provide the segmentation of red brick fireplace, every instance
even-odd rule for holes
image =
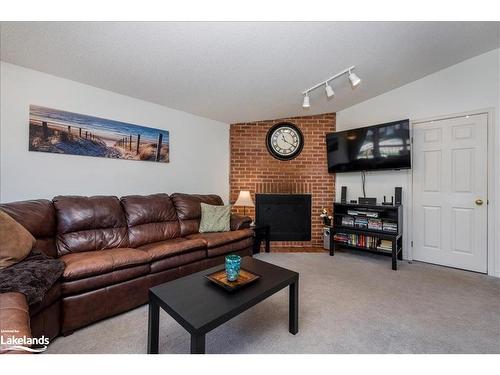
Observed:
[[[256,193],[303,194],[311,194],[312,200],[312,226],[311,241],[277,241],[272,243],[272,247],[314,247],[323,245],[321,211],[324,206],[331,212],[334,199],[335,185],[335,177],[327,173],[325,134],[335,130],[335,112],[321,115],[289,118],[234,124],[230,128],[230,146],[231,150],[230,171],[230,198],[232,203],[236,200],[240,190],[249,190],[254,200]],[[304,135],[304,147],[300,155],[289,161],[279,161],[269,154],[266,145],[266,133],[275,123],[286,121],[294,123]],[[243,207],[234,207],[235,212],[243,213]],[[254,210],[247,208],[246,213],[254,217]]]

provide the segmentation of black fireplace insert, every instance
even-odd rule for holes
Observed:
[[[270,225],[270,241],[311,241],[311,194],[256,194],[256,223],[260,225]]]

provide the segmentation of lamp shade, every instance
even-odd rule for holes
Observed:
[[[251,197],[250,191],[240,191],[239,195],[234,205],[235,206],[254,207],[254,203]]]

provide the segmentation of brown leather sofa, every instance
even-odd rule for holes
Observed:
[[[0,335],[2,338],[0,345],[1,353],[18,354],[22,354],[26,353],[25,351],[13,350],[9,350],[4,353],[3,346],[9,347],[6,337],[9,336],[16,339],[20,339],[24,337],[31,337],[30,324],[29,309],[26,298],[23,294],[15,292],[9,292],[7,293],[0,294]]]
[[[35,248],[52,257],[60,258],[65,264],[64,274],[39,303],[29,307],[29,327],[32,337],[46,337],[53,338],[61,334],[66,335],[81,327],[136,307],[147,302],[148,289],[153,286],[224,262],[224,256],[230,253],[245,256],[252,254],[253,232],[249,227],[251,218],[231,215],[231,231],[218,233],[198,233],[201,212],[200,203],[223,205],[222,199],[215,195],[193,195],[176,193],[171,195],[157,194],[146,196],[133,195],[124,197],[104,196],[85,197],[75,196],[58,196],[51,200],[35,200],[1,204],[0,208],[29,230],[36,239]],[[11,293],[0,294],[0,319],[5,322],[25,322],[26,302]],[[22,332],[26,332],[26,327],[18,327]]]

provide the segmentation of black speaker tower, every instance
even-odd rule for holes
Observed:
[[[395,187],[395,205],[401,205],[402,203],[402,187]]]
[[[341,203],[347,203],[347,188],[346,186],[342,186],[341,189]]]

